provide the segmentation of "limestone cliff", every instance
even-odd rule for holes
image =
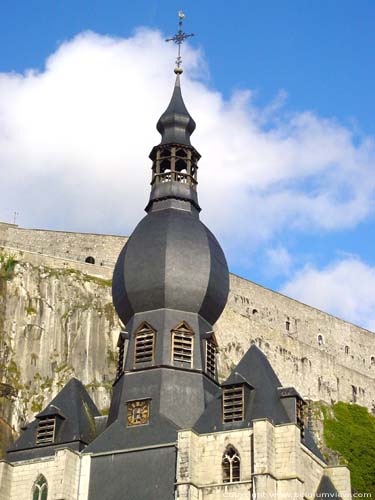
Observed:
[[[105,410],[109,405],[110,390],[116,369],[115,348],[120,327],[111,299],[110,280],[84,273],[76,269],[50,267],[45,263],[38,265],[19,251],[16,256],[2,251],[1,258],[2,271],[0,279],[0,339],[1,343],[0,360],[0,372],[3,391],[0,395],[2,418],[16,430],[42,408],[73,375],[82,380],[101,409]]]

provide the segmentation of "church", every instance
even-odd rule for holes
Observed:
[[[199,153],[189,141],[196,126],[183,101],[181,89],[181,60],[179,55],[175,71],[176,78],[171,101],[156,125],[162,140],[150,153],[152,164],[151,193],[142,219],[120,253],[114,270],[112,287],[113,303],[125,329],[119,333],[117,374],[113,384],[111,404],[108,415],[102,415],[80,381],[74,377],[33,420],[23,427],[20,437],[8,451],[5,461],[0,462],[0,500],[160,500],[289,499],[348,498],[351,494],[349,470],[344,466],[328,467],[306,424],[305,401],[293,387],[283,387],[264,353],[253,344],[226,380],[219,384],[216,357],[219,348],[213,327],[225,307],[229,289],[229,274],[225,256],[216,238],[200,220],[200,207],[197,194]]]

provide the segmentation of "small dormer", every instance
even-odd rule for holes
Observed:
[[[40,446],[44,446],[54,444],[58,435],[60,429],[63,422],[66,418],[62,411],[58,407],[51,404],[42,412],[36,415],[37,425],[36,429],[35,444]]]
[[[304,438],[305,432],[305,426],[304,422],[306,402],[304,400],[296,390],[295,388],[291,387],[279,387],[278,391],[281,401],[291,421],[295,423],[300,428],[301,432],[301,438]]]
[[[231,375],[229,379],[222,384],[222,424],[240,424],[248,420],[249,412],[251,390],[253,389],[243,377],[238,372]]]

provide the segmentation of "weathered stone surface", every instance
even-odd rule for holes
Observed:
[[[99,407],[103,410],[109,407],[110,390],[115,372],[116,345],[120,324],[112,306],[110,283],[114,261],[127,238],[111,236],[28,230],[0,223],[0,238],[4,246],[1,252],[5,259],[12,255],[18,262],[10,274],[0,279],[0,382],[13,388],[12,395],[0,396],[0,416],[16,430],[44,406],[71,376],[76,375],[89,389]],[[231,275],[230,296],[225,310],[215,327],[220,348],[219,357],[220,377],[224,378],[254,341],[265,352],[284,386],[294,385],[303,396],[331,403],[340,400],[357,402],[372,409],[375,399],[375,363],[370,360],[375,354],[375,334],[236,276]],[[96,264],[92,265],[84,262],[87,255],[94,256]],[[320,334],[324,340],[321,346],[317,340]]]

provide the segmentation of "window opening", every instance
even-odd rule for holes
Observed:
[[[223,482],[225,483],[236,482],[240,481],[240,458],[238,453],[233,446],[229,445],[226,449],[223,455],[222,462],[222,466]]]
[[[206,367],[207,371],[211,376],[215,377],[216,371],[216,362],[217,348],[216,343],[212,340],[207,340],[206,345]]]
[[[323,345],[324,341],[323,337],[322,335],[318,335],[317,339],[318,343],[319,346]]]
[[[54,417],[41,417],[38,423],[36,439],[36,444],[48,444],[53,443],[55,438],[56,418]]]
[[[34,485],[33,490],[33,500],[47,500],[48,492],[48,486],[46,478],[42,475],[40,475]]]
[[[349,353],[349,346],[345,346],[345,354],[348,355]]]
[[[86,256],[85,262],[91,264],[95,264],[95,260],[94,257],[90,256],[88,256],[87,258]]]
[[[116,375],[118,379],[123,373],[124,371],[124,364],[125,344],[125,332],[121,332],[119,337],[118,346],[118,357],[117,373]]]
[[[290,329],[290,321],[291,320],[287,319],[285,324],[286,328],[286,329],[289,333]]]
[[[134,364],[135,365],[146,363],[154,363],[155,339],[155,331],[148,323],[144,322],[137,330],[135,336]]]
[[[373,356],[372,355],[370,362],[371,365],[375,365],[375,357]]]
[[[172,331],[172,357],[173,363],[179,363],[191,367],[193,359],[193,339],[194,333],[187,323],[183,322]]]
[[[235,386],[224,388],[223,393],[222,401],[223,407],[223,422],[225,423],[230,422],[243,421],[244,417],[244,389],[243,385],[239,386]]]

